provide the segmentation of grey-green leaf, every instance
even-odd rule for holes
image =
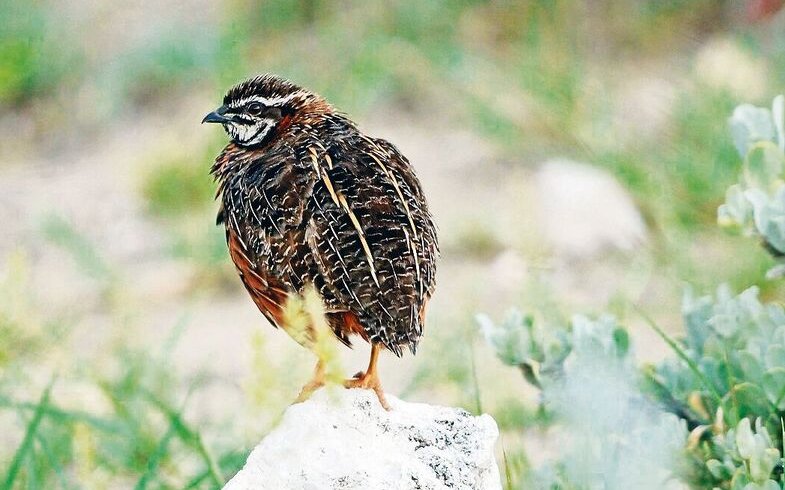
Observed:
[[[775,136],[775,129],[771,114],[768,109],[756,107],[749,104],[744,104],[736,107],[730,119],[730,127],[733,140],[736,147],[739,153],[742,157],[746,156],[750,145],[758,141],[771,141]]]

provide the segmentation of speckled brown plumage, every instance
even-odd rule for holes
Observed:
[[[280,325],[283,306],[290,294],[299,294],[311,283],[320,294],[332,329],[339,340],[350,346],[350,336],[357,334],[373,344],[382,345],[400,357],[404,346],[414,352],[422,334],[426,306],[435,286],[435,264],[438,253],[436,231],[420,184],[408,160],[388,141],[364,135],[349,118],[335,111],[323,98],[282,79],[267,75],[247,80],[228,91],[221,108],[205,117],[205,121],[222,123],[233,140],[217,158],[211,171],[219,183],[220,212],[217,220],[225,226],[229,252],[244,284],[260,311],[275,325]]]

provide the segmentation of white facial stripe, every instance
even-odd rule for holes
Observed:
[[[237,108],[242,107],[252,101],[258,102],[268,107],[277,106],[288,102],[294,98],[305,93],[304,91],[298,91],[283,97],[269,98],[256,95],[245,98],[232,103],[230,107]]]
[[[266,122],[266,126],[261,129],[252,140],[248,141],[245,145],[249,146],[261,143],[272,128],[274,124],[274,121],[267,119]]]
[[[239,144],[246,146],[250,146],[261,143],[274,125],[276,121],[272,119],[263,119],[253,124],[247,124],[229,123],[225,124],[225,129],[232,139]]]

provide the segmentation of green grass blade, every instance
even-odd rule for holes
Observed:
[[[31,447],[29,457],[25,459],[26,472],[24,480],[26,484],[25,486],[27,490],[39,490],[41,487],[41,478],[37,466],[35,448]]]
[[[223,455],[220,459],[220,467],[227,468],[227,467],[231,468],[230,474],[233,474],[243,466],[246,460],[247,455],[250,450],[246,451],[240,452],[230,452]],[[203,481],[210,477],[211,473],[209,469],[206,469],[198,474],[183,487],[183,490],[192,490],[200,486]]]
[[[190,480],[183,488],[183,490],[191,490],[196,488],[206,479],[210,476],[209,469],[203,471]]]
[[[507,453],[505,448],[502,448],[505,474],[505,490],[513,490],[512,474],[512,470]]]
[[[47,217],[43,224],[44,235],[54,244],[69,252],[79,268],[92,278],[99,280],[110,281],[115,278],[112,270],[92,243],[86,237],[73,227],[73,225],[60,215],[53,214]]]
[[[142,490],[146,488],[148,483],[153,477],[159,466],[160,462],[166,455],[169,443],[176,433],[176,427],[174,421],[172,421],[167,431],[161,439],[155,450],[148,460],[145,472],[138,481],[135,486],[135,490]]]
[[[3,483],[2,489],[10,489],[14,483],[27,454],[32,450],[36,432],[44,416],[45,411],[45,407],[48,403],[52,387],[54,383],[52,380],[46,388],[43,393],[31,420],[27,425],[23,439],[15,453]]]
[[[66,410],[49,404],[43,408],[44,415],[62,423],[73,423],[80,422],[94,429],[109,433],[117,433],[123,430],[124,425],[113,422],[113,421],[92,415],[85,412]],[[5,396],[0,395],[0,408],[8,408],[21,411],[36,411],[41,405],[29,402],[21,402],[15,401]]]
[[[148,400],[168,417],[175,428],[180,439],[190,447],[197,451],[204,461],[215,484],[219,487],[223,486],[225,480],[215,459],[204,443],[200,433],[190,428],[181,417],[181,413],[174,410],[153,394],[146,390],[145,395]]]
[[[665,332],[637,305],[633,304],[632,307],[655,332],[663,339],[679,358],[681,358],[704,386],[716,399],[718,403],[722,404],[722,395],[717,389],[700,370],[697,365],[678,344],[678,343]]]
[[[204,443],[201,434],[197,433],[196,443],[198,451],[207,464],[210,475],[214,482],[220,487],[224,485],[226,481],[214,457],[207,447]]]
[[[56,477],[59,484],[62,489],[66,490],[70,489],[65,472],[56,456],[52,451],[46,439],[39,433],[36,436],[36,441],[40,447],[42,452],[46,458],[47,461],[54,471]]]
[[[699,420],[693,415],[685,404],[675,398],[669,389],[657,378],[654,366],[650,365],[644,365],[641,370],[642,378],[644,382],[649,383],[648,389],[653,390],[651,394],[659,403],[662,409],[674,414],[687,422],[689,428],[691,429],[703,423],[711,423],[711,419],[707,420]]]

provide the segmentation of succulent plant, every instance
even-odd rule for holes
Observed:
[[[528,382],[537,387],[542,387],[542,375],[553,374],[561,369],[562,362],[568,353],[569,342],[565,337],[565,333],[557,328],[545,328],[534,320],[531,315],[525,315],[517,309],[509,309],[501,323],[496,324],[487,315],[481,314],[477,315],[476,320],[487,343],[493,347],[498,357],[506,364],[519,368]]]
[[[495,324],[485,315],[478,316],[478,323],[489,344],[494,347],[500,359],[507,364],[521,368],[527,380],[542,390],[541,404],[570,434],[568,442],[562,449],[564,457],[539,469],[531,478],[530,486],[537,488],[589,488],[657,490],[663,488],[671,474],[672,459],[684,445],[687,434],[685,423],[651,403],[637,387],[639,375],[632,360],[627,333],[610,314],[593,318],[577,315],[566,325],[540,325],[533,316],[526,316],[516,310],[511,310],[500,324]]]
[[[785,434],[785,310],[780,304],[762,302],[756,286],[735,295],[728,286],[720,285],[714,295],[698,295],[688,288],[682,300],[683,338],[672,339],[654,324],[654,328],[666,341],[675,354],[655,365],[635,367],[626,331],[609,315],[593,319],[576,315],[568,325],[542,325],[534,318],[513,309],[498,326],[486,316],[477,317],[482,331],[503,362],[521,368],[527,380],[542,390],[541,403],[558,416],[552,420],[566,425],[576,450],[544,467],[536,476],[537,488],[650,488],[633,474],[621,471],[619,461],[632,461],[647,473],[672,476],[656,480],[651,488],[662,488],[678,479],[693,488],[711,488],[733,490],[772,490],[785,488],[785,467],[781,451]],[[758,237],[775,257],[785,260],[785,96],[775,98],[771,110],[747,105],[738,106],[730,120],[733,141],[744,162],[739,183],[728,189],[725,203],[718,209],[719,221],[750,236]],[[785,262],[767,275],[785,275]],[[673,465],[666,452],[681,456],[681,464]]]
[[[773,255],[779,257],[785,254],[785,182],[782,177],[785,170],[785,98],[781,95],[774,99],[771,110],[746,104],[737,107],[730,119],[730,126],[735,146],[743,160],[743,169],[739,183],[730,187],[726,194],[726,202],[718,208],[718,220],[721,225],[738,230],[747,235],[758,236]],[[770,276],[782,276],[785,268],[779,265],[770,271]]]

